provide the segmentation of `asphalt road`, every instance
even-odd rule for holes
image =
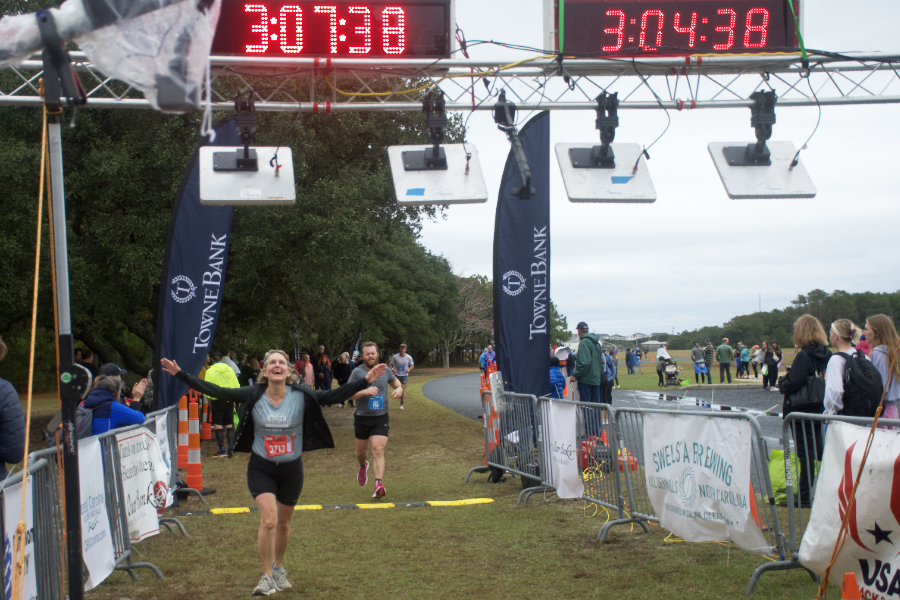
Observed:
[[[733,389],[698,389],[682,390],[667,387],[665,392],[626,390],[613,390],[613,406],[636,407],[673,410],[738,410],[748,412],[756,417],[770,448],[780,448],[782,395],[764,390],[756,387]],[[466,417],[477,420],[482,415],[479,396],[480,378],[478,372],[433,380],[423,386],[423,394],[430,399]]]

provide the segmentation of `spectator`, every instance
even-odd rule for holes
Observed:
[[[234,351],[227,351],[224,356],[219,353],[214,354],[214,358],[220,358],[222,362],[231,368],[234,372],[236,377],[240,377],[240,369],[236,361],[236,355]]]
[[[577,380],[579,396],[581,401],[599,403],[601,402],[600,388],[604,378],[604,365],[603,356],[598,337],[594,334],[589,333],[588,325],[584,322],[579,322],[576,329],[580,339],[575,370],[570,378],[570,382],[575,383]]]
[[[295,362],[295,370],[302,381],[311,387],[315,386],[315,380],[313,368],[310,362],[309,354],[307,353],[302,354],[300,359]]]
[[[665,373],[666,359],[661,357],[657,351],[657,361],[656,368],[658,376],[658,386],[665,386]],[[659,348],[664,350],[663,346]],[[667,352],[665,356],[668,356]]]
[[[777,341],[773,339],[771,345],[768,349],[764,357],[764,364],[765,370],[763,387],[767,388],[771,391],[779,391],[776,385],[779,367],[778,366],[782,359],[782,351]]]
[[[741,345],[740,353],[741,363],[741,367],[744,373],[744,379],[749,379],[750,350],[745,346]]]
[[[349,352],[345,352],[340,355],[337,362],[333,366],[333,374],[334,378],[337,382],[339,387],[346,384],[352,371],[349,359]],[[353,400],[349,400],[349,405],[353,408]],[[342,408],[344,407],[344,403],[342,402],[338,405]]]
[[[240,356],[239,368],[240,372],[238,379],[241,386],[251,386],[254,382],[253,370],[248,361],[247,353],[241,353]]]
[[[486,373],[487,365],[487,354],[488,350],[486,347],[479,358],[479,367],[482,373]]]
[[[824,372],[832,356],[831,352],[824,346],[827,342],[824,330],[818,319],[811,315],[805,313],[794,324],[793,342],[800,349],[791,368],[780,384],[780,391],[785,397],[783,412],[784,417],[797,410],[791,407],[786,398],[800,391],[807,385],[809,376]],[[823,441],[821,423],[805,421],[802,427],[796,422],[792,426],[795,445],[800,468],[798,491],[800,506],[808,508],[811,503],[811,484],[815,479],[816,463],[822,459]],[[803,408],[804,413],[821,414],[824,410],[824,405]]]
[[[331,390],[333,376],[329,357],[324,353],[320,355],[316,368],[316,389],[321,390]]]
[[[317,352],[311,357],[310,362],[312,364],[314,371],[318,368],[319,362],[322,356],[325,355],[325,346],[320,344],[317,349]],[[318,379],[318,377],[315,378]]]
[[[24,457],[25,433],[26,424],[19,397],[13,385],[4,379],[0,379],[0,482],[4,482],[8,475],[6,465],[19,463]],[[4,359],[8,351],[7,347],[0,337],[0,362]]]
[[[94,357],[92,351],[86,348],[81,349],[81,364],[87,368],[91,373],[92,379],[96,379],[99,375],[99,372],[97,366],[95,366],[93,361]]]
[[[868,357],[870,357],[872,347],[869,343],[867,336],[865,334],[861,336],[860,341],[856,345],[857,350],[864,353]]]
[[[900,353],[897,348],[900,343],[896,329],[890,317],[882,314],[878,314],[869,317],[866,322],[865,329],[865,338],[870,341],[872,348],[870,352],[872,361],[882,377],[882,382],[885,390],[883,418],[898,419],[898,402],[900,402]],[[862,345],[858,343],[857,350]]]
[[[629,346],[629,348],[626,348],[626,360],[627,374],[631,375],[635,374],[636,357]]]
[[[549,397],[559,399],[563,398],[566,385],[565,378],[559,367],[560,363],[559,358],[553,355],[550,359],[549,377],[550,375],[550,392]]]
[[[257,358],[254,357],[249,360],[249,365],[251,369],[252,374],[249,385],[253,385],[258,377],[261,370],[259,362]]]
[[[760,349],[759,345],[754,345],[752,351],[751,358],[750,362],[753,368],[754,372],[754,378],[758,378],[758,368],[763,356],[763,352]],[[748,377],[749,379],[749,372]]]
[[[829,415],[842,414],[844,408],[843,401],[844,388],[843,383],[844,367],[847,359],[839,354],[842,353],[850,357],[857,355],[857,351],[854,345],[860,338],[861,331],[850,319],[840,319],[831,324],[829,340],[839,353],[834,353],[828,361],[825,378],[826,386],[824,404],[824,413]]]
[[[728,343],[729,342],[728,338],[723,338],[722,343],[716,349],[715,355],[717,360],[719,363],[720,383],[725,383],[725,376],[727,373],[728,384],[732,383],[731,373],[730,369],[732,361],[734,357],[734,352],[732,348]]]
[[[703,383],[705,378],[708,383],[712,383],[708,367],[707,367],[704,350],[700,347],[699,342],[695,341],[692,349],[691,350],[691,358],[694,364],[695,376],[695,382],[699,384]]]
[[[126,407],[120,399],[122,384],[121,380],[115,376],[101,375],[97,378],[95,387],[88,395],[84,401],[84,406],[92,410],[93,414],[91,435],[97,435],[124,426],[143,423],[145,419],[142,412]]]
[[[616,389],[621,389],[618,379],[617,375],[618,371],[618,364],[619,364],[617,356],[618,351],[617,347],[613,347],[611,351],[610,355],[609,355],[613,363],[615,370],[615,376],[614,380]]]
[[[617,377],[617,367],[613,355],[608,351],[603,351],[603,356],[606,372],[606,382],[601,391],[603,395],[602,402],[612,405],[612,390],[615,386]]]
[[[715,358],[716,350],[711,341],[709,337],[704,340],[704,355],[705,353],[707,367],[709,371],[708,376],[709,374],[708,380],[709,384],[712,384],[711,378],[712,368]]]
[[[221,458],[227,456],[227,450],[233,443],[235,433],[234,424],[235,406],[234,402],[216,397],[206,396],[211,400],[210,411],[210,420],[219,450],[212,457]],[[232,389],[241,387],[239,380],[232,369],[223,359],[210,366],[205,373],[204,380],[219,387]]]
[[[640,348],[635,348],[635,364],[638,374],[642,374],[642,352]]]

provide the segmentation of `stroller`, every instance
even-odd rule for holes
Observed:
[[[678,374],[681,372],[678,370],[677,363],[672,359],[664,359],[665,361],[664,367],[665,379],[665,386],[678,386]]]

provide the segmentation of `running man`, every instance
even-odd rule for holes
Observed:
[[[389,362],[392,371],[400,382],[403,390],[401,395],[400,410],[404,410],[405,393],[408,383],[408,378],[409,374],[414,367],[414,362],[412,357],[406,353],[407,347],[404,343],[399,346],[399,353],[395,354]]]
[[[367,459],[367,450],[371,448],[374,463],[375,487],[373,497],[379,498],[384,496],[386,492],[383,480],[385,465],[384,453],[388,439],[389,421],[386,387],[389,383],[393,389],[391,397],[395,399],[401,398],[403,393],[402,385],[392,372],[385,370],[369,387],[354,394],[350,399],[357,400],[354,421],[356,444],[356,455],[359,465],[358,482],[361,487],[367,484],[369,463]],[[362,345],[361,354],[362,363],[351,374],[348,384],[352,384],[367,377],[371,370],[375,368],[378,362],[379,352],[377,345],[373,342],[367,342]]]

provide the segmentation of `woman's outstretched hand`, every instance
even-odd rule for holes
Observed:
[[[172,361],[162,357],[161,361],[161,365],[163,370],[171,375],[175,376],[181,369],[174,360]]]
[[[368,372],[365,379],[367,383],[373,383],[377,379],[384,373],[387,368],[387,365],[382,363],[377,365],[370,370]]]

